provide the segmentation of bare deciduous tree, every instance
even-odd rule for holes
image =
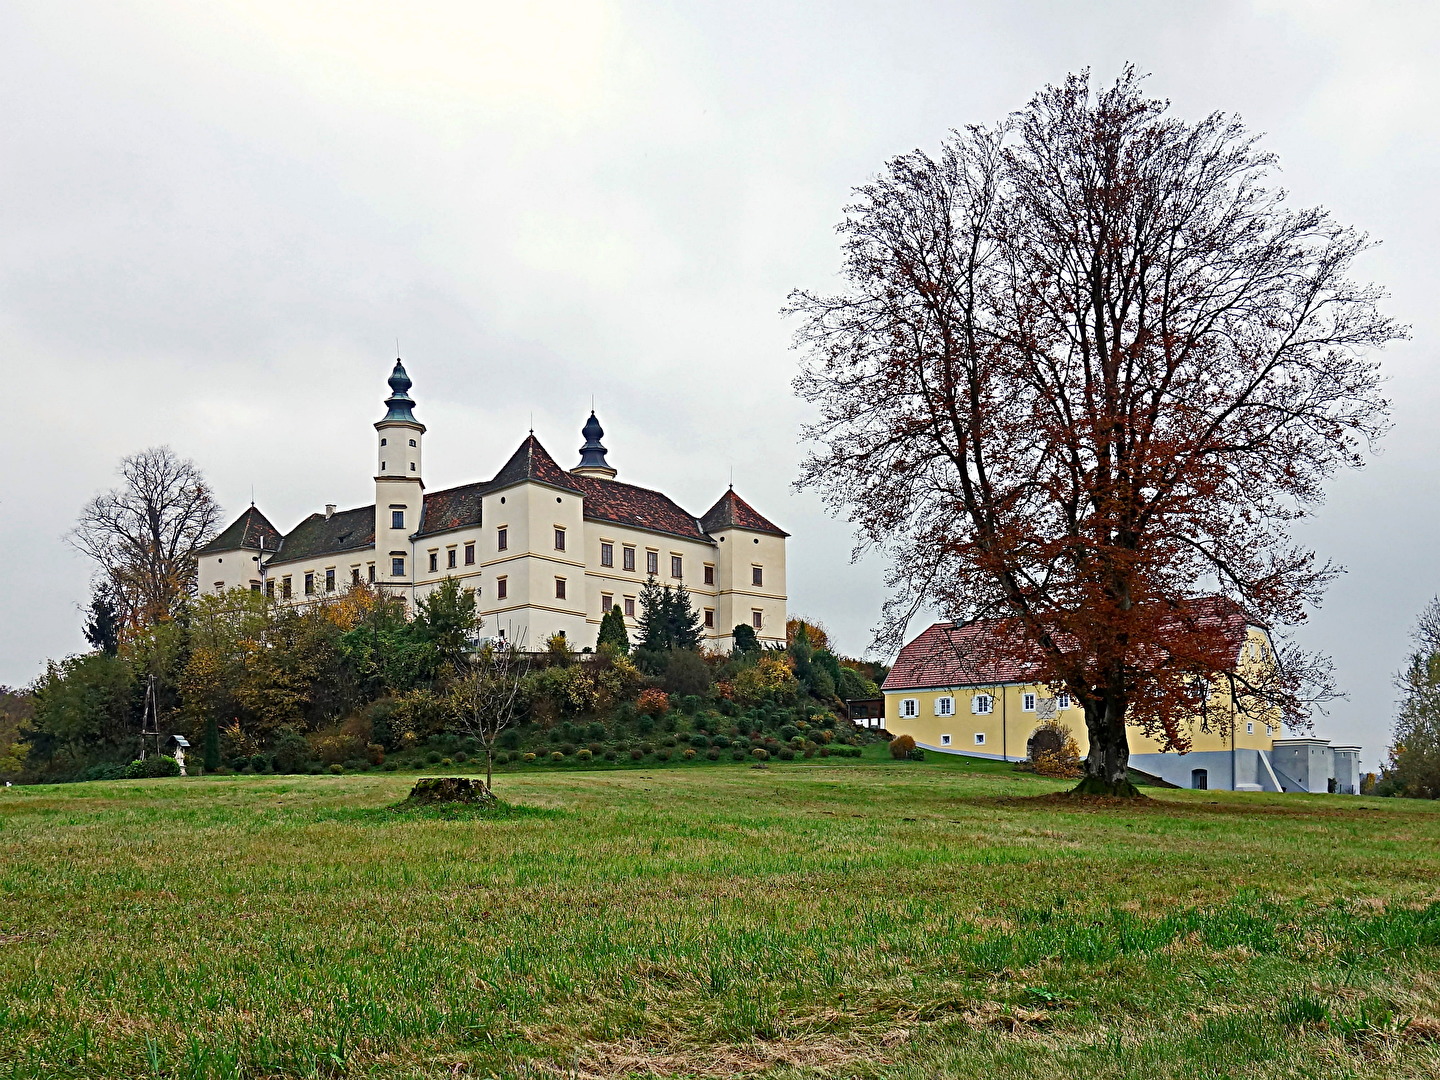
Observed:
[[[484,750],[487,758],[486,790],[492,787],[494,752],[500,736],[518,720],[524,704],[522,696],[523,681],[530,668],[529,654],[505,642],[486,642],[473,656],[461,662],[459,673],[451,683],[447,697],[449,708],[458,728],[478,741]]]
[[[789,310],[805,317],[796,342],[807,354],[796,389],[821,411],[801,482],[851,514],[862,540],[892,554],[892,595],[878,637],[893,647],[918,608],[933,604],[959,620],[1001,616],[1013,621],[1015,654],[1042,657],[1038,679],[1069,691],[1083,708],[1090,744],[1081,790],[1129,795],[1127,722],[1175,747],[1196,707],[1196,681],[1224,682],[1235,663],[1233,639],[1184,617],[1199,596],[1219,593],[1271,628],[1297,623],[1336,570],[1293,541],[1289,526],[1323,499],[1323,481],[1339,468],[1359,466],[1365,443],[1385,431],[1388,410],[1369,351],[1406,334],[1376,309],[1383,293],[1347,277],[1368,240],[1317,209],[1290,209],[1268,178],[1275,164],[1235,118],[1216,115],[1188,124],[1142,93],[1141,79],[1128,67],[1112,88],[1092,94],[1088,71],[1044,90],[1006,123],[954,132],[937,159],[919,150],[895,159],[857,194],[841,225],[848,290],[839,296],[793,293]],[[1289,722],[1303,723],[1308,706],[1329,692],[1324,665],[1285,646],[1279,676],[1244,688]]]
[[[216,534],[220,509],[198,467],[191,460],[179,458],[169,447],[156,447],[124,458],[119,469],[124,485],[98,495],[87,503],[69,537],[72,544],[96,563],[125,624],[133,629],[174,615],[177,605],[195,591],[196,552]]]

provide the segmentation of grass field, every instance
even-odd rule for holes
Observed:
[[[1061,785],[961,760],[898,763],[867,761],[593,771],[510,771],[496,777],[508,813],[449,817],[388,811],[414,779],[401,776],[229,777],[15,788],[0,795],[0,1077],[860,1076],[865,1077],[1436,1077],[1440,1067],[1440,814],[1430,804],[1325,796],[1271,796],[1151,790],[1147,803],[1109,813],[1037,799]]]

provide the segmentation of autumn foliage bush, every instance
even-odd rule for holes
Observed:
[[[913,737],[907,734],[902,734],[889,743],[889,750],[893,758],[897,760],[905,760],[916,747],[916,743]]]
[[[669,697],[663,690],[656,688],[648,688],[641,692],[636,703],[637,711],[643,714],[653,716],[661,716],[668,712],[670,706]]]

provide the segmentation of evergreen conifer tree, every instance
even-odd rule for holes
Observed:
[[[753,627],[745,622],[734,626],[732,633],[734,645],[732,650],[736,654],[742,654],[759,652],[761,647]]]
[[[602,618],[597,639],[597,652],[608,648],[617,655],[625,655],[629,653],[630,644],[621,608],[615,604]]]
[[[640,648],[649,651],[661,651],[669,648],[673,645],[670,630],[669,609],[672,603],[669,587],[660,585],[653,576],[646,579],[639,598],[641,611],[637,624]]]
[[[693,651],[699,651],[703,630],[700,617],[692,605],[689,592],[682,582],[670,594],[669,620],[671,629],[672,648]]]

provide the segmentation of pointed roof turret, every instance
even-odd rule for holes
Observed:
[[[279,549],[282,536],[253,503],[230,525],[200,550],[198,554],[209,554],[237,550],[259,550],[273,552]]]
[[[604,434],[603,430],[593,409],[581,433],[586,441],[580,449],[581,459],[579,465],[571,471],[577,475],[613,478],[617,472],[606,460],[607,450],[600,441]]]
[[[387,381],[391,389],[391,396],[384,401],[389,411],[380,423],[404,423],[418,427],[423,431],[425,427],[413,416],[412,409],[415,403],[407,393],[413,384],[404,367],[401,359],[397,358],[392,374]]]
[[[490,483],[491,491],[525,481],[533,481],[576,492],[580,490],[570,477],[553,459],[531,432]]]
[[[701,519],[702,526],[708,534],[726,528],[739,528],[786,537],[791,535],[776,526],[757,512],[734,492],[732,486]]]

